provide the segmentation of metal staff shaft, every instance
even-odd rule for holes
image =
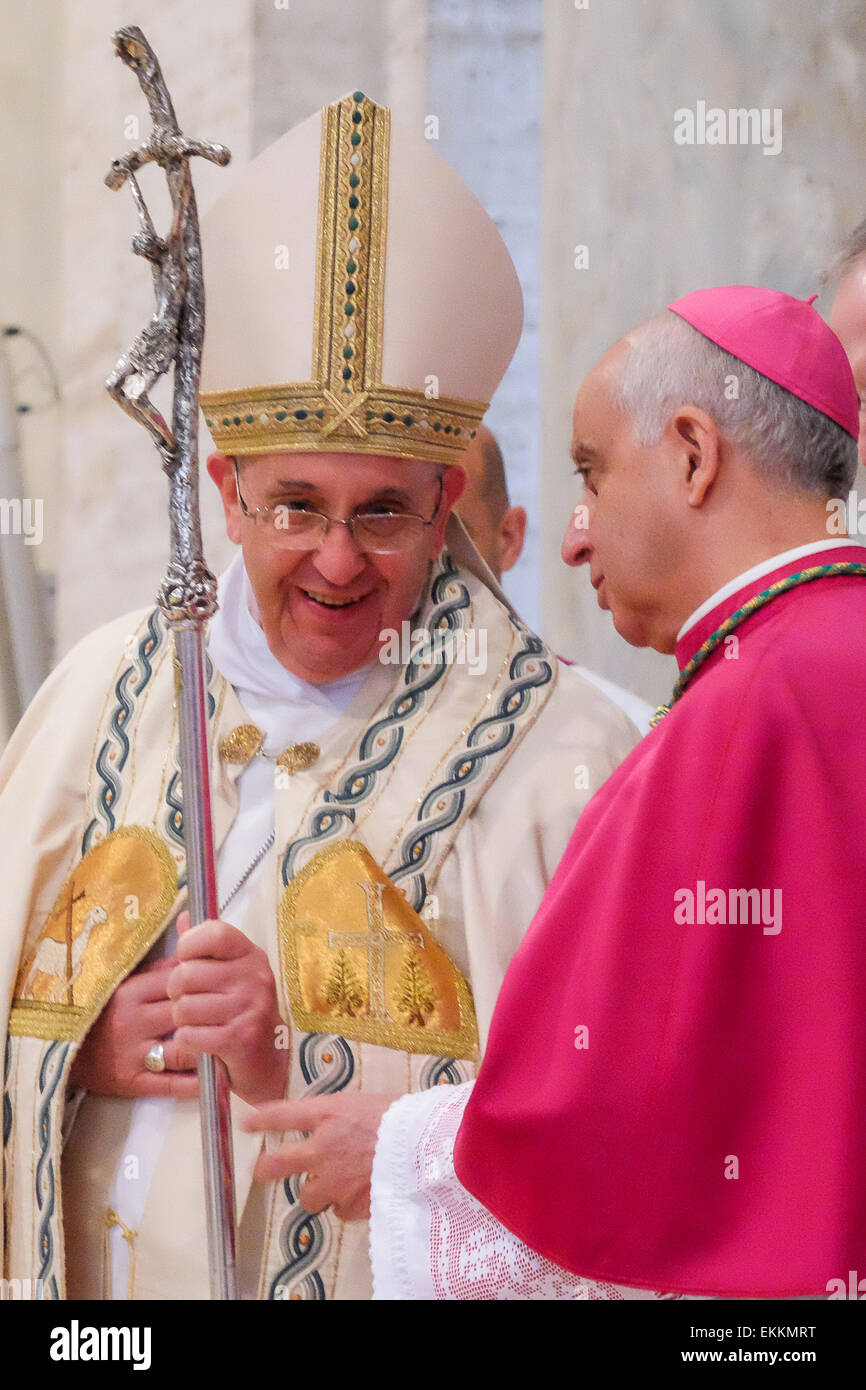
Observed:
[[[179,757],[183,790],[184,828],[191,924],[219,916],[209,780],[204,652],[201,628],[174,629],[176,657],[180,668],[177,697],[179,721]],[[214,1056],[200,1055],[198,1064],[211,1297],[218,1300],[236,1299],[236,1232],[229,1080],[224,1064]]]
[[[224,147],[183,136],[158,61],[141,30],[131,25],[113,36],[117,54],[136,74],[149,106],[154,128],[148,142],[114,162],[105,182],[113,189],[130,186],[141,226],[132,249],[151,263],[156,303],[155,315],[119,361],[106,386],[119,405],[149,431],[170,481],[170,561],[158,595],[159,606],[172,631],[175,644],[175,679],[180,738],[179,755],[191,926],[218,915],[218,907],[210,791],[203,630],[216,608],[216,581],[204,561],[198,498],[198,396],[204,328],[204,293],[198,220],[189,162],[194,154],[225,165],[231,156]],[[198,1063],[211,1298],[237,1299],[235,1211],[229,1081],[224,1063],[212,1056],[201,1056]],[[153,161],[164,169],[174,216],[165,238],[158,235],[135,177],[139,168]],[[156,381],[173,368],[172,427],[168,426],[148,396]]]
[[[216,608],[216,581],[204,562],[198,492],[198,386],[204,330],[204,296],[196,202],[190,181],[184,193],[183,254],[187,282],[178,321],[172,424],[174,448],[165,464],[170,480],[171,559],[157,599],[174,635],[184,836],[191,926],[219,916],[210,789],[204,627]],[[198,1070],[211,1299],[237,1300],[236,1259],[236,1225],[229,1079],[224,1063],[211,1055],[199,1056]]]

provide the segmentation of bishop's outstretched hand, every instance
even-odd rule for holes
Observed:
[[[309,1212],[316,1213],[331,1205],[337,1218],[347,1221],[365,1220],[370,1214],[370,1185],[377,1138],[382,1116],[398,1097],[356,1093],[263,1104],[252,1114],[241,1120],[242,1127],[249,1132],[300,1132],[303,1136],[259,1156],[253,1176],[261,1182],[303,1174],[307,1175],[299,1191],[300,1204]]]

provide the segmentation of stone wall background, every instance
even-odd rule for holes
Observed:
[[[559,562],[556,539],[579,492],[569,466],[570,413],[577,385],[596,359],[624,332],[692,288],[730,283],[764,284],[804,298],[817,290],[817,276],[842,238],[866,213],[866,14],[859,0],[834,0],[815,8],[809,0],[609,0],[578,10],[571,0],[544,0],[542,343],[541,591],[543,632],[559,649],[655,702],[667,697],[675,671],[673,659],[629,647],[617,637],[583,574],[570,571]],[[681,146],[673,143],[674,112],[703,100],[711,107],[782,108],[782,150],[774,157],[753,146]],[[574,246],[589,248],[589,269],[574,270]],[[831,305],[823,296],[818,305],[826,315]]]
[[[523,281],[527,312],[524,339],[489,417],[501,439],[513,497],[532,518],[526,553],[506,582],[518,605],[559,649],[655,701],[670,690],[672,660],[626,647],[598,609],[584,574],[569,573],[558,560],[560,535],[576,495],[568,460],[571,403],[579,381],[605,347],[632,324],[696,285],[753,280],[803,295],[866,203],[866,18],[856,0],[701,0],[508,0],[209,0],[149,0],[143,24],[162,61],[185,128],[231,146],[238,165],[320,105],[359,85],[421,127],[430,113],[439,119],[438,149],[474,188],[502,230]],[[45,500],[45,540],[35,559],[55,587],[54,648],[58,656],[97,623],[151,601],[166,556],[165,483],[149,441],[107,400],[101,383],[151,308],[147,269],[127,248],[136,225],[130,199],[101,186],[110,159],[133,142],[131,117],[147,115],[135,82],[111,52],[110,33],[131,17],[127,0],[0,0],[4,39],[0,68],[5,115],[0,140],[7,210],[0,227],[0,323],[23,323],[42,337],[61,375],[62,403],[20,420],[26,487]],[[673,141],[673,112],[702,100],[717,106],[781,107],[784,145],[776,157],[752,147],[679,147]],[[230,556],[210,482],[203,480],[205,533],[211,565],[220,569]],[[221,172],[200,161],[195,172],[201,207],[217,194]],[[577,244],[589,247],[589,268],[574,268]]]
[[[59,312],[61,229],[55,206],[62,164],[59,109],[62,45],[50,7],[2,4],[3,43],[0,47],[0,177],[4,191],[0,221],[0,327],[21,326],[55,350]],[[0,337],[0,398],[10,400],[10,411],[0,426],[0,497],[8,499],[16,484],[12,474],[22,468],[26,493],[34,498],[51,496],[59,476],[60,411],[52,401],[51,382],[31,342]],[[43,508],[43,542],[27,547],[20,536],[0,533],[0,746],[18,714],[15,661],[7,618],[7,565],[38,566],[36,578],[45,593],[45,612],[53,629],[50,587],[56,566],[59,540],[57,511]],[[16,416],[11,409],[13,403],[32,407],[29,414]]]

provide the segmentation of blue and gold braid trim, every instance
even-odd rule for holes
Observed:
[[[81,847],[82,856],[91,848],[95,840],[103,838],[116,828],[116,814],[123,792],[122,773],[130,751],[129,730],[135,716],[137,705],[153,674],[152,659],[164,640],[166,628],[158,609],[154,608],[145,621],[145,630],[129,663],[121,672],[114,685],[114,704],[108,717],[108,734],[97,754],[95,764],[96,784],[94,813],[84,832]]]
[[[294,1176],[283,1182],[282,1190],[289,1208],[280,1233],[280,1250],[286,1262],[271,1284],[268,1294],[270,1300],[322,1301],[326,1299],[325,1285],[317,1268],[327,1253],[330,1234],[326,1215],[311,1215],[300,1206],[297,1200],[302,1177]],[[352,1050],[346,1040],[337,1036],[310,1034],[304,1038],[299,1050],[299,1064],[307,1088],[305,1096],[333,1094],[345,1088],[353,1078],[355,1066]]]
[[[37,1208],[39,1215],[38,1235],[40,1264],[38,1277],[50,1298],[60,1298],[57,1276],[54,1266],[58,1233],[59,1210],[57,1206],[53,1150],[54,1142],[52,1126],[56,1118],[55,1097],[64,1075],[66,1060],[71,1044],[64,1042],[53,1042],[47,1047],[39,1073],[38,1138],[39,1148],[35,1179]]]
[[[551,682],[553,669],[546,646],[536,635],[512,618],[523,637],[524,645],[511,661],[509,669],[510,682],[499,698],[494,714],[485,717],[469,731],[462,749],[451,760],[445,778],[426,795],[417,813],[417,824],[403,841],[399,862],[389,875],[393,882],[409,879],[403,886],[408,901],[420,913],[427,896],[426,878],[421,870],[430,860],[436,837],[453,826],[463,813],[466,805],[466,788],[484,774],[488,759],[508,746],[514,738],[519,719],[530,711],[533,692]]]

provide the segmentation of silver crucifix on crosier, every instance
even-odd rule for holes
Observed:
[[[140,225],[131,248],[151,264],[156,302],[155,314],[119,361],[105,385],[116,402],[151,434],[169,479],[170,561],[158,594],[159,606],[173,632],[180,743],[179,756],[183,799],[183,821],[191,926],[218,915],[209,776],[203,628],[216,609],[216,582],[204,561],[198,499],[198,398],[204,327],[204,294],[198,218],[189,161],[195,154],[225,166],[231,154],[222,146],[183,136],[157,59],[141,30],[129,25],[113,35],[117,54],[138,78],[154,123],[149,140],[113,162],[105,181],[113,189],[130,186]],[[206,1196],[211,1298],[237,1298],[235,1210],[228,1075],[220,1059],[202,1055],[198,1063]],[[172,207],[171,225],[163,238],[157,233],[135,175],[147,163],[156,163],[165,171]],[[173,367],[173,402],[170,426],[149,399],[154,384]]]

